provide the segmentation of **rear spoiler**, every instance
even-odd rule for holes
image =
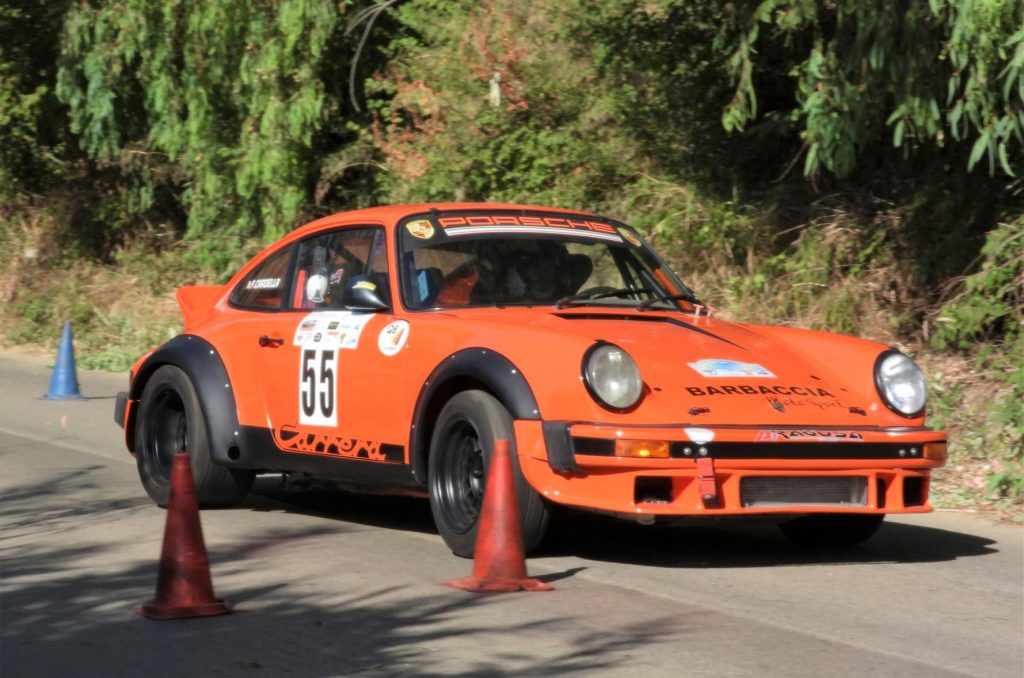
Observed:
[[[182,287],[176,291],[176,299],[182,315],[185,332],[203,320],[204,320],[224,293],[225,289],[224,285],[199,285]]]

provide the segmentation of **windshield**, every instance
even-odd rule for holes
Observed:
[[[576,216],[536,214],[527,216],[520,212],[479,214],[441,213],[407,220],[400,226],[402,254],[401,279],[403,301],[409,309],[524,306],[541,305],[595,305],[676,308],[670,298],[688,298],[693,295],[647,247],[633,230],[620,224],[582,220]]]

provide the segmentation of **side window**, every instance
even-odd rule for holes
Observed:
[[[236,306],[254,309],[281,309],[290,258],[293,248],[287,247],[272,255],[252,271],[236,286],[231,295],[230,302]]]
[[[290,307],[300,309],[344,309],[343,292],[346,285],[355,275],[365,275],[377,284],[383,296],[387,301],[387,264],[383,230],[378,228],[350,228],[309,238],[299,243],[298,259]]]

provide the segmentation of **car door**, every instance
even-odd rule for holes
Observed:
[[[398,412],[389,407],[388,393],[403,386],[404,338],[394,336],[405,324],[387,310],[372,312],[351,310],[344,305],[344,288],[357,276],[360,285],[372,285],[385,302],[390,303],[385,230],[379,227],[338,228],[297,242],[289,297],[282,312],[271,314],[259,331],[259,367],[268,424],[279,447],[288,452],[323,455],[395,463],[405,461],[406,432]]]

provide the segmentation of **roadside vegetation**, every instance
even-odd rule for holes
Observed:
[[[816,1],[598,0],[342,0],[93,1],[11,0],[0,7],[0,310],[4,345],[53,349],[63,320],[73,320],[80,366],[118,370],[181,328],[172,291],[182,284],[222,281],[264,245],[314,216],[376,204],[440,200],[502,200],[588,209],[622,219],[640,228],[688,282],[723,315],[744,321],[791,324],[865,336],[897,346],[920,360],[931,378],[931,423],[951,431],[951,461],[935,480],[935,503],[991,511],[1020,521],[1024,506],[1024,3],[1019,0]]]

